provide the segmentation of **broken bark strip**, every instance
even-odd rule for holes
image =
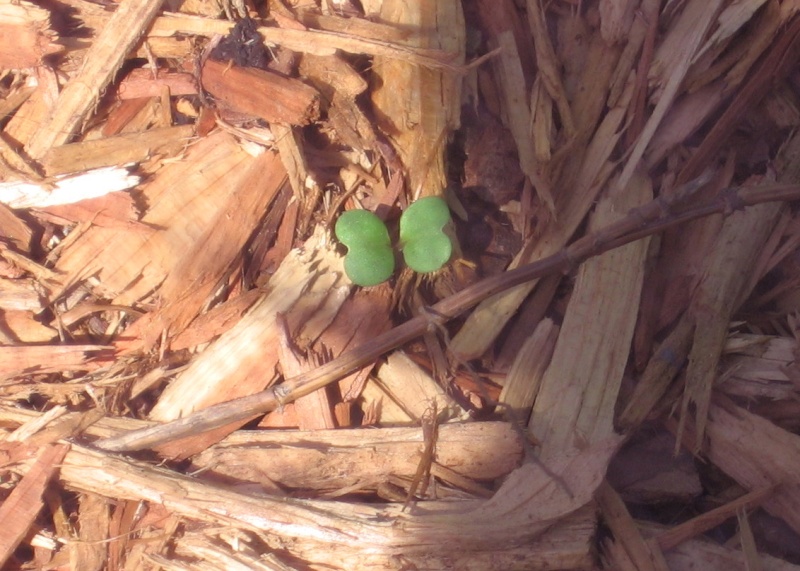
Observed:
[[[41,157],[50,149],[65,143],[71,138],[86,117],[94,108],[103,90],[111,82],[130,51],[161,8],[163,0],[123,0],[116,10],[106,26],[97,37],[88,51],[80,72],[70,80],[60,95],[54,107],[52,117],[34,135],[27,148],[28,155],[36,159]]]
[[[705,205],[668,214],[673,208],[664,196],[635,209],[621,220],[578,240],[555,255],[502,274],[485,279],[435,304],[425,316],[414,318],[361,346],[302,376],[286,380],[283,384],[241,399],[225,402],[165,424],[103,440],[97,443],[102,449],[119,451],[144,449],[162,443],[219,427],[234,421],[257,416],[320,388],[373,361],[379,356],[419,336],[434,322],[443,323],[462,313],[489,296],[550,273],[569,269],[587,258],[696,218],[764,202],[792,200],[800,198],[800,187],[793,185],[767,185],[753,188],[729,189]],[[695,190],[704,181],[697,181],[672,195],[676,200]]]
[[[0,528],[0,566],[5,563],[28,532],[43,504],[42,496],[70,446],[63,444],[54,444],[45,446],[36,460],[21,481],[0,505],[0,521],[4,523]]]
[[[209,59],[203,66],[202,77],[202,86],[211,94],[233,110],[261,118],[267,121],[300,126],[312,123],[320,118],[320,102],[319,93],[313,88],[298,80],[281,76],[276,73],[254,68],[245,68]]]

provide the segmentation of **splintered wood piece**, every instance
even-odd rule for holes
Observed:
[[[626,506],[618,494],[605,480],[598,490],[596,497],[606,523],[609,527],[613,535],[613,542],[623,548],[638,571],[670,571],[660,547],[654,542],[645,540],[642,536]]]
[[[20,252],[28,252],[30,249],[33,232],[28,225],[24,222],[8,207],[4,204],[0,204],[0,235],[16,248]],[[0,249],[0,256],[2,251]]]
[[[112,347],[100,345],[1,345],[0,350],[0,379],[8,379],[18,375],[36,373],[70,371],[94,368],[90,361],[98,353],[109,351]]]
[[[694,404],[696,449],[700,450],[704,441],[704,435],[713,384],[719,362],[727,337],[731,316],[747,294],[745,287],[751,280],[751,273],[756,265],[756,260],[762,256],[765,242],[771,232],[783,206],[778,203],[760,205],[735,213],[726,219],[715,245],[707,259],[705,272],[693,299],[690,311],[695,323],[695,327],[686,374],[686,386],[681,408],[680,434],[688,417],[689,405]]]
[[[8,182],[0,183],[0,201],[13,208],[19,209],[28,208],[43,208],[56,205],[68,204],[91,198],[95,198],[116,191],[126,190],[136,185],[139,181],[139,177],[130,174],[126,168],[116,166],[96,169],[71,176],[60,177],[51,183]]]
[[[383,389],[391,396],[392,400],[416,421],[420,421],[428,410],[435,408],[448,419],[460,417],[467,413],[446,394],[444,390],[432,377],[401,351],[396,351],[389,356],[385,362],[376,371],[377,379]]]
[[[0,505],[0,520],[3,524],[0,528],[0,565],[5,563],[29,531],[43,505],[43,496],[51,479],[55,475],[70,446],[62,444],[45,445],[22,479]]]
[[[539,389],[542,378],[551,358],[558,334],[559,329],[551,319],[543,319],[526,339],[520,348],[505,381],[499,400],[510,408],[513,413],[513,419],[523,425],[527,425],[530,411]]]
[[[140,329],[142,346],[145,350],[153,346],[165,330],[171,335],[181,334],[213,296],[214,292],[226,279],[241,258],[245,244],[255,230],[271,202],[285,182],[286,174],[276,153],[264,150],[258,157],[250,158],[242,166],[242,175],[233,178],[230,196],[216,204],[217,212],[186,252],[176,260],[160,287],[161,307],[148,315],[148,327]]]
[[[202,76],[202,86],[212,95],[230,109],[272,122],[303,126],[315,121],[320,117],[319,94],[315,89],[296,79],[285,77],[274,72],[248,67],[239,67],[231,63],[220,62],[210,59],[203,65]]]
[[[120,82],[118,92],[119,98],[123,100],[150,97],[159,97],[164,87],[167,87],[171,96],[197,94],[197,84],[193,75],[189,73],[159,71],[156,77],[152,70],[138,68],[133,70]]]
[[[36,344],[49,343],[55,342],[58,336],[58,331],[48,326],[41,323],[36,317],[34,313],[29,311],[9,310],[4,310],[2,317],[2,324],[6,332],[12,338],[5,340],[8,342],[15,342]]]
[[[758,507],[775,492],[775,486],[762,489],[757,489],[719,507],[704,513],[656,535],[656,541],[663,551],[669,551],[689,539],[700,535],[718,526],[728,519],[734,516],[742,509],[752,510]]]
[[[684,543],[666,553],[665,558],[671,571],[693,571],[697,569],[702,569],[708,571],[751,571],[753,567],[747,567],[744,561],[742,550],[722,546],[710,541],[702,540],[692,540]],[[765,569],[777,571],[800,571],[800,566],[791,564],[782,559],[765,554],[760,554],[759,558]]]
[[[248,168],[256,159],[245,152],[230,135],[218,132],[191,147],[184,160],[166,165],[141,191],[150,208],[140,221],[147,227],[136,227],[123,231],[117,228],[92,227],[66,248],[55,266],[63,274],[65,284],[72,284],[93,275],[99,280],[98,289],[118,305],[129,305],[152,292],[191,250],[199,238],[213,226],[221,208],[227,204],[249,172]]]
[[[4,311],[29,311],[37,313],[44,309],[43,300],[42,296],[36,291],[34,279],[26,278],[12,279],[0,278],[0,308]]]
[[[346,33],[317,30],[302,30],[269,26],[261,26],[257,30],[267,44],[281,46],[299,53],[310,53],[321,56],[330,56],[341,50],[348,53],[389,57],[433,68],[446,68],[458,64],[458,55],[435,47],[421,48],[400,43],[398,39],[408,35],[403,31],[386,33],[386,28],[393,28],[385,24],[370,26],[365,23],[353,27],[346,24],[352,19],[346,18],[343,24],[348,29]],[[184,34],[210,36],[228,34],[234,23],[223,20],[184,15],[170,14],[157,17],[149,31],[150,37],[160,37]],[[357,35],[358,29],[369,29],[364,36]]]
[[[70,560],[74,568],[89,571],[100,571],[107,562],[107,543],[109,539],[109,502],[107,498],[93,493],[82,493],[79,498],[78,517],[78,541],[70,542],[69,547],[72,552]]]
[[[78,74],[69,81],[59,96],[49,120],[41,126],[27,146],[28,155],[38,160],[50,149],[65,143],[73,136],[89,113],[94,109],[101,94],[114,77],[128,54],[161,8],[163,0],[122,0],[106,25],[94,40],[86,55]]]
[[[614,437],[614,408],[628,357],[638,312],[648,240],[643,240],[606,253],[588,261],[580,267],[574,291],[570,300],[550,365],[544,375],[528,427],[536,439],[542,443],[541,456],[545,458],[574,447],[581,448],[589,443]],[[602,199],[590,223],[591,228],[600,228],[619,219],[623,213],[652,199],[652,189],[650,179],[639,174],[625,187],[620,187],[617,181],[612,182],[607,196]]]
[[[8,0],[4,0],[0,5],[0,44],[3,48],[0,52],[0,69],[16,69],[33,67],[41,65],[44,57],[63,50],[63,46],[57,44],[58,34],[50,28],[50,13],[46,10],[24,0],[12,2]]]
[[[714,22],[714,18],[722,0],[694,0],[685,6],[677,24],[670,28],[670,33],[659,46],[648,77],[657,82],[663,89],[652,113],[643,128],[627,159],[621,175],[621,183],[626,184],[628,179],[632,177],[649,145],[656,130],[662,123],[668,111],[672,106],[694,58],[700,48],[705,33]]]
[[[155,155],[162,154],[173,154],[189,144],[194,135],[194,127],[190,125],[174,126],[133,133],[128,133],[116,136],[59,146],[48,151],[41,161],[46,174],[50,176],[99,168],[141,162]]]
[[[517,147],[521,169],[529,179],[535,190],[551,211],[556,210],[550,181],[545,173],[547,167],[546,160],[549,156],[549,140],[545,143],[541,138],[533,139],[529,131],[532,120],[532,113],[537,109],[531,109],[525,77],[513,33],[509,31],[500,32],[495,40],[502,53],[492,64],[499,79],[499,86],[504,99],[505,111],[508,115],[508,123]],[[544,116],[541,108],[539,108],[537,132],[541,130],[541,124]],[[546,143],[548,151],[542,156],[541,149]],[[535,86],[541,86],[540,81]],[[532,93],[537,93],[536,87]]]
[[[140,213],[130,192],[115,191],[96,198],[85,199],[74,203],[49,206],[34,211],[34,216],[65,225],[84,222],[103,227],[126,228],[137,228],[145,231],[145,226],[138,222]]]
[[[369,288],[358,290],[344,302],[333,323],[323,331],[316,343],[320,350],[336,356],[360,346],[391,328],[391,293],[388,288]],[[339,391],[345,404],[353,403],[359,398],[372,367],[368,365],[339,380]]]
[[[275,377],[275,367],[278,361],[278,341],[280,333],[277,314],[285,314],[291,331],[310,321],[320,313],[328,312],[328,322],[333,319],[346,295],[341,295],[340,290],[349,291],[349,285],[345,284],[341,257],[328,245],[324,245],[321,232],[310,239],[303,250],[294,250],[283,262],[268,283],[269,293],[256,303],[241,320],[192,361],[187,369],[168,386],[151,412],[151,419],[171,420],[208,406],[258,392],[271,384]],[[179,441],[163,448],[162,452],[168,455],[187,456],[204,449],[245,423],[237,422],[211,433]],[[341,300],[331,306],[325,307],[329,297]]]
[[[304,430],[323,429],[330,429],[336,426],[333,414],[333,407],[328,397],[326,386],[296,400],[294,406],[299,428]],[[296,349],[290,337],[285,319],[279,316],[279,330],[278,353],[282,374],[288,377],[301,374],[314,366],[314,362],[297,354]]]
[[[774,516],[782,518],[796,532],[800,532],[800,489],[796,484],[796,476],[800,471],[800,437],[785,430],[765,419],[731,403],[723,398],[715,399],[710,406],[706,433],[708,441],[707,459],[748,490],[762,490],[777,485],[776,491],[761,503],[762,507]],[[691,427],[687,423],[686,438],[689,449],[693,448],[695,436]]]
[[[354,487],[364,490],[374,489],[377,484],[395,476],[411,478],[417,468],[418,456],[424,444],[423,431],[418,427],[297,431],[237,431],[218,444],[194,457],[192,461],[194,468],[235,479],[240,482],[253,482],[268,486],[272,483],[287,488],[327,492]],[[466,478],[487,481],[506,476],[519,464],[523,453],[519,435],[508,423],[494,422],[446,423],[438,427],[436,463]]]
[[[572,112],[568,98],[566,94],[559,70],[561,64],[556,56],[544,18],[545,10],[541,0],[527,0],[527,14],[536,52],[536,60],[540,75],[550,96],[556,104],[567,139],[571,139],[575,134],[575,125]]]
[[[69,488],[124,500],[156,500],[171,513],[186,519],[233,528],[257,531],[286,540],[282,548],[306,562],[342,569],[387,566],[401,557],[417,564],[433,562],[434,568],[448,568],[446,561],[477,562],[475,569],[497,570],[510,568],[496,563],[524,562],[562,569],[580,569],[590,565],[595,522],[594,509],[578,509],[590,502],[592,493],[603,477],[606,459],[614,446],[593,447],[576,456],[566,456],[543,468],[530,464],[515,470],[492,501],[418,502],[419,513],[405,513],[399,505],[376,505],[304,500],[260,494],[252,496],[142,462],[131,461],[76,445],[61,464],[60,481]],[[437,550],[418,549],[433,544]]]
[[[461,90],[461,76],[450,70],[423,68],[416,63],[376,56],[373,64],[374,86],[371,94],[379,126],[391,140],[405,167],[409,193],[413,196],[442,195],[446,182],[445,150],[451,134],[460,124]],[[441,0],[434,3],[417,0],[385,0],[381,9],[381,20],[417,31],[410,44],[425,49],[441,49],[454,55],[451,65],[464,64],[466,32],[461,2],[454,0]]]
[[[577,180],[572,187],[573,192],[568,195],[556,197],[569,201],[557,218],[550,218],[535,244],[524,248],[513,261],[512,268],[552,255],[564,246],[588,213],[609,174],[608,160],[616,146],[620,136],[619,130],[625,118],[632,91],[630,85],[616,107],[608,111],[588,146],[581,162],[576,165]],[[467,360],[478,358],[486,352],[536,284],[536,279],[484,300],[473,310],[460,330],[452,341],[450,349],[462,359]]]

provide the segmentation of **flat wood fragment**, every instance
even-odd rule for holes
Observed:
[[[401,351],[396,351],[387,358],[386,363],[380,365],[376,371],[377,379],[383,389],[391,396],[392,400],[404,410],[412,419],[419,420],[430,410],[437,410],[447,418],[458,418],[466,413],[453,401],[428,373],[423,370]]]
[[[7,380],[19,375],[60,370],[83,370],[94,367],[90,364],[91,357],[109,351],[111,347],[100,345],[1,345],[0,350],[0,378]]]
[[[273,122],[295,125],[306,125],[319,118],[319,95],[313,88],[295,79],[285,77],[273,72],[251,68],[244,68],[210,59],[203,65],[202,76],[202,86],[211,94],[231,109]]]
[[[128,133],[112,137],[64,145],[52,149],[41,159],[46,174],[52,176],[66,173],[77,172],[116,165],[142,162],[157,154],[172,155],[191,143],[194,136],[194,128],[188,125],[173,127],[167,127],[135,133]]]
[[[646,244],[639,241],[591,260],[581,267],[574,292],[559,334],[552,360],[541,382],[541,388],[533,408],[529,428],[537,440],[542,443],[542,457],[560,453],[564,448],[581,447],[582,443],[609,438],[615,434],[613,424],[614,408],[628,355],[638,312],[638,305],[643,279]],[[629,209],[650,199],[652,191],[649,180],[640,176],[634,178],[627,188],[620,188],[615,180],[592,220],[591,225],[603,225]]]
[[[252,163],[254,159],[244,152],[230,136],[218,133],[194,145],[183,161],[172,164],[162,170],[161,175],[142,190],[151,206],[141,222],[147,225],[147,229],[137,228],[123,232],[113,228],[92,228],[64,251],[56,266],[66,277],[65,283],[72,283],[94,275],[99,281],[99,288],[119,304],[127,305],[148,294],[165,279],[171,268],[181,261],[200,235],[208,231],[221,206],[232,198],[238,185],[248,172],[243,166]]]
[[[60,463],[69,449],[69,445],[61,444],[54,444],[43,447],[36,459],[19,482],[0,506],[0,517],[4,523],[0,530],[0,564],[4,564],[9,558],[28,532],[44,503],[43,497],[49,482],[55,475]]]

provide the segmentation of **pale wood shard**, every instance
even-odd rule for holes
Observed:
[[[658,533],[655,538],[659,546],[665,551],[670,550],[688,540],[716,527],[726,520],[734,516],[742,509],[752,510],[759,506],[776,492],[776,486],[754,490],[724,505],[704,513],[672,528]]]
[[[65,143],[73,136],[83,121],[94,108],[103,91],[114,78],[125,58],[161,8],[162,0],[124,0],[120,4],[87,52],[82,66],[78,74],[69,81],[59,96],[58,101],[52,109],[52,115],[36,132],[26,149],[29,155],[34,158],[40,158],[50,149]]]
[[[412,419],[419,421],[430,410],[437,410],[447,418],[459,418],[467,413],[446,394],[443,388],[426,372],[401,351],[396,351],[389,356],[386,361],[377,368],[376,372],[377,380],[383,389]]]
[[[328,313],[332,321],[345,297],[337,294],[338,289],[350,287],[343,283],[342,258],[324,243],[321,235],[317,235],[307,242],[305,250],[295,250],[286,258],[269,282],[269,293],[253,305],[246,315],[192,362],[189,367],[169,385],[151,412],[151,419],[171,420],[211,405],[258,392],[271,384],[275,378],[275,367],[278,362],[278,342],[281,331],[278,321],[278,314],[284,314],[291,331],[299,329],[318,313]],[[210,433],[200,434],[189,442],[185,440],[161,448],[164,454],[184,457],[200,451],[240,426],[241,422]],[[331,297],[338,301],[327,309],[324,304]]]
[[[729,323],[733,312],[748,292],[743,291],[750,279],[750,274],[779,215],[782,205],[777,203],[756,206],[734,214],[726,220],[716,243],[707,260],[705,273],[694,298],[690,310],[695,323],[695,327],[686,375],[686,387],[681,409],[681,428],[686,421],[690,403],[695,406],[696,446],[698,450],[702,447],[707,416],[715,374],[728,332]]]
[[[659,545],[653,541],[646,540],[640,532],[621,498],[608,483],[604,482],[599,488],[596,497],[606,523],[609,527],[613,535],[613,542],[623,548],[635,569],[641,571],[670,571]],[[616,559],[612,556],[612,561]]]
[[[232,64],[208,59],[202,69],[202,87],[220,101],[233,110],[274,122],[292,125],[306,125],[318,119],[320,114],[319,103],[319,94],[311,87],[296,79],[285,77],[274,72],[252,68],[239,67]]]
[[[513,419],[523,425],[527,425],[530,411],[538,392],[542,378],[552,356],[559,330],[552,320],[546,318],[541,321],[523,343],[506,377],[499,400],[510,408],[513,414]]]
[[[796,483],[796,475],[800,469],[800,437],[781,428],[762,418],[721,398],[709,407],[709,417],[706,433],[708,439],[707,458],[746,489],[756,491],[779,485],[774,493],[761,503],[762,507],[775,516],[781,518],[797,532],[800,528],[800,490]],[[687,429],[688,439],[694,439],[694,435]],[[694,444],[689,440],[689,447]]]
[[[650,69],[649,78],[663,88],[663,92],[658,93],[656,106],[643,128],[627,159],[621,175],[621,183],[625,184],[629,178],[633,176],[657,128],[662,124],[667,112],[672,106],[691,64],[692,58],[696,55],[706,31],[712,24],[721,0],[711,1],[697,0],[688,4],[681,14],[679,23],[672,27],[669,34],[659,46]]]
[[[33,3],[22,0],[14,2],[10,0],[3,0],[0,5],[0,69],[16,69],[34,67],[42,64],[45,57],[63,51],[63,46],[58,44],[58,34],[50,28],[50,14],[46,9],[38,7]]]
[[[108,500],[104,497],[93,493],[84,493],[79,497],[78,520],[78,541],[70,543],[70,559],[75,568],[90,571],[100,571],[105,565],[107,561],[107,542],[109,538],[109,530],[110,508]]]
[[[0,308],[4,311],[29,311],[37,313],[44,309],[42,296],[36,291],[34,286],[35,282],[29,278],[12,279],[0,278]]]
[[[509,127],[516,143],[521,167],[538,194],[551,210],[555,209],[553,195],[547,171],[547,165],[543,163],[541,155],[542,142],[537,146],[529,131],[532,120],[532,111],[529,99],[526,95],[527,89],[522,66],[513,33],[509,31],[502,31],[496,38],[497,45],[502,51],[493,65],[498,77],[508,119]],[[537,124],[541,125],[541,112]],[[546,139],[549,144],[549,133]],[[544,154],[549,156],[549,151]]]
[[[175,155],[183,148],[189,145],[194,136],[194,127],[190,125],[167,127],[132,133],[55,147],[46,153],[41,162],[46,174],[50,176],[68,173],[85,171],[97,168],[143,162],[155,155]]]
[[[29,252],[33,233],[31,229],[19,218],[20,217],[4,204],[0,204],[0,232],[5,239],[19,252]],[[2,249],[0,249],[0,256],[2,256]]]
[[[610,166],[608,160],[620,137],[620,129],[625,118],[632,91],[630,85],[623,98],[618,102],[618,106],[608,112],[587,147],[582,161],[576,165],[577,179],[571,193],[557,197],[565,201],[564,210],[557,219],[549,218],[543,231],[532,243],[523,248],[512,263],[514,267],[540,259],[557,252],[570,238],[586,215],[609,174]],[[533,281],[482,301],[469,315],[467,320],[452,341],[450,350],[466,360],[482,356],[537,283]]]
[[[441,49],[412,47],[397,41],[385,40],[384,26],[370,27],[366,37],[316,30],[303,30],[261,26],[257,30],[268,45],[278,45],[299,53],[309,53],[320,56],[334,55],[338,49],[350,53],[389,57],[433,68],[447,68],[458,64],[457,56]],[[151,37],[168,37],[178,33],[206,36],[227,35],[234,24],[228,21],[173,14],[165,14],[155,19],[149,33]],[[389,32],[389,36],[397,36],[397,32]]]
[[[29,531],[44,503],[43,496],[51,479],[55,476],[61,462],[70,447],[65,444],[54,444],[43,447],[35,461],[26,472],[23,478],[14,488],[0,506],[0,517],[4,524],[0,528],[0,564],[4,564],[10,557]]]
[[[614,406],[627,359],[636,319],[643,277],[646,244],[639,241],[589,261],[580,268],[577,283],[561,329],[552,360],[542,380],[542,386],[533,408],[529,429],[542,445],[542,454],[546,456],[566,447],[581,446],[581,442],[607,438],[614,434],[613,424]],[[639,175],[633,179],[627,188],[618,187],[618,181],[612,182],[609,195],[602,200],[591,223],[593,228],[618,218],[619,214],[647,201],[652,195],[651,181]]]
[[[243,255],[245,245],[257,227],[274,198],[285,183],[286,174],[276,153],[264,150],[259,156],[247,160],[243,166],[241,176],[232,177],[230,194],[216,205],[217,210],[183,255],[174,261],[159,290],[161,303],[158,309],[149,313],[147,325],[140,328],[141,349],[147,350],[154,345],[165,332],[171,337],[182,333],[199,314],[213,297],[215,292],[235,270]],[[132,351],[134,345],[131,341],[126,350]]]
[[[539,74],[550,96],[557,107],[567,141],[575,136],[575,126],[572,110],[563,83],[559,69],[560,63],[555,53],[551,39],[547,29],[544,16],[544,4],[539,0],[526,0],[528,20],[536,51],[536,62],[539,69]]]
[[[140,68],[132,70],[119,84],[118,91],[119,98],[123,100],[147,97],[159,97],[163,88],[167,87],[171,96],[197,94],[197,84],[193,75],[188,73],[172,72],[159,72],[155,77],[152,71]]]
[[[393,143],[405,167],[410,196],[441,196],[447,183],[445,160],[446,146],[452,132],[460,125],[461,89],[461,76],[450,70],[424,68],[415,63],[377,56],[373,65],[374,84],[371,95],[379,127]],[[438,49],[453,55],[451,63],[454,67],[463,64],[465,55],[465,26],[461,3],[456,0],[444,0],[432,3],[416,0],[385,0],[381,8],[381,21],[400,27],[418,30],[418,35],[410,40],[410,45],[425,49]]]
[[[699,568],[711,571],[750,571],[745,562],[741,551],[730,547],[721,546],[711,542],[698,540],[686,542],[666,553],[665,557],[671,571],[692,571]],[[760,558],[765,568],[774,571],[800,571],[800,567],[773,556],[761,554]]]
[[[149,202],[149,209],[141,220],[147,229],[137,228],[122,232],[118,229],[93,227],[66,248],[55,267],[65,276],[64,283],[68,285],[90,277],[99,279],[98,289],[121,305],[129,305],[152,292],[195,244],[198,237],[207,232],[218,215],[220,208],[234,197],[237,187],[248,174],[247,164],[252,166],[255,159],[241,149],[234,139],[228,135],[219,132],[202,140],[190,149],[185,159],[161,169],[160,175],[142,189],[144,199]]]
[[[361,490],[373,489],[377,484],[394,476],[412,478],[417,467],[418,455],[424,446],[422,430],[418,426],[343,430],[283,431],[256,432],[252,431],[238,431],[192,459],[193,466],[203,472],[225,476],[236,482],[252,482],[267,486],[277,484],[285,488],[324,492],[359,486]],[[508,423],[446,423],[440,426],[437,440],[436,463],[472,480],[490,481],[508,475],[521,461],[523,452],[518,433]]]
[[[63,176],[55,179],[52,183],[36,182],[21,182],[17,181],[0,183],[0,201],[13,208],[21,209],[26,208],[40,208],[73,203],[84,200],[99,197],[109,193],[129,189],[139,183],[139,177],[131,174],[127,168],[116,166],[95,169],[70,176]]]
[[[90,361],[92,357],[100,353],[109,351],[111,347],[100,345],[1,345],[0,350],[0,380],[4,381],[20,375],[35,373],[84,370],[94,368]]]

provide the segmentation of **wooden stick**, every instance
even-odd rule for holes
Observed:
[[[178,420],[99,441],[97,445],[103,449],[115,451],[140,450],[203,431],[207,431],[237,420],[253,417],[268,412],[339,379],[350,372],[368,364],[381,355],[416,338],[428,328],[443,324],[490,296],[553,272],[566,271],[590,257],[691,220],[717,213],[725,213],[763,202],[792,200],[800,198],[800,186],[776,184],[750,188],[726,189],[713,200],[699,206],[675,211],[675,206],[705,183],[708,177],[704,176],[677,189],[670,200],[662,196],[641,207],[634,209],[621,220],[578,240],[554,255],[507,272],[484,279],[432,306],[428,314],[411,319],[365,344],[314,370],[256,394],[219,404],[188,415]]]

